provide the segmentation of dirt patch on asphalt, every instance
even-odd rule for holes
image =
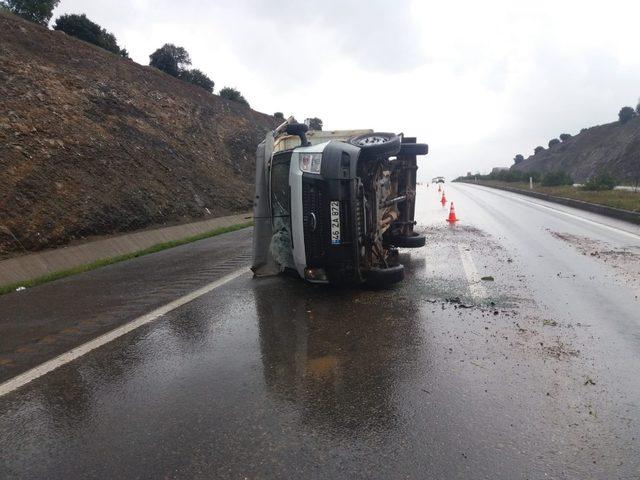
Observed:
[[[613,268],[628,281],[640,286],[640,246],[634,245],[629,245],[622,248],[614,248],[609,244],[586,237],[556,231],[548,230],[552,236],[567,243],[573,247],[584,256],[592,257]]]

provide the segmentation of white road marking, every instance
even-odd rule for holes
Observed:
[[[624,229],[589,219],[579,215],[562,210],[562,209],[549,206],[525,198],[521,198],[519,194],[511,192],[506,192],[501,190],[493,189],[490,187],[486,187],[481,189],[485,191],[490,191],[490,193],[517,201],[535,206],[568,216],[602,228],[608,229],[617,233],[621,233],[635,239],[640,239],[640,234],[635,233]],[[511,193],[511,195],[506,195],[503,193]],[[481,187],[483,186],[475,185],[475,187]],[[593,212],[585,212],[589,214]],[[599,215],[594,213],[593,213],[595,215]]]
[[[245,268],[241,268],[207,285],[131,321],[84,344],[58,356],[9,380],[0,385],[0,397],[5,395],[44,375],[136,329],[150,323],[168,313],[222,286],[249,271]]]
[[[471,294],[475,300],[482,300],[488,297],[486,289],[484,287],[481,283],[481,277],[476,267],[472,257],[469,251],[467,251],[463,245],[458,245],[458,247],[463,268],[468,281]]]

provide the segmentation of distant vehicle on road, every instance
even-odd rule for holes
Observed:
[[[298,123],[291,117],[266,137],[257,149],[253,272],[258,276],[273,274],[286,270],[295,271],[301,277],[311,282],[355,285],[365,282],[373,286],[385,286],[404,279],[404,267],[398,261],[398,247],[417,248],[425,245],[425,237],[414,231],[417,156],[427,154],[428,146],[411,138],[391,133],[376,133],[371,130],[323,131],[309,131],[307,125]]]
[[[445,181],[444,177],[440,176],[439,177],[435,177],[432,179],[432,183],[445,183]]]

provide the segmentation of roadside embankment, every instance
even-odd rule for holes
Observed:
[[[207,220],[110,237],[78,245],[44,251],[0,261],[0,294],[6,293],[22,286],[32,286],[122,261],[212,236],[252,226],[252,214],[246,213],[237,215],[220,217]]]
[[[255,148],[278,122],[273,116],[254,111],[245,105],[228,100],[148,66],[140,65],[72,37],[0,12],[0,259],[22,252],[38,252],[99,236],[123,234],[174,222],[197,222],[208,218],[231,215],[251,209],[254,189]]]
[[[526,183],[513,183],[493,181],[461,181],[461,183],[475,184],[503,190],[549,201],[622,220],[640,224],[640,193],[620,190],[591,192],[578,189],[571,186],[550,187],[536,186],[531,190]]]

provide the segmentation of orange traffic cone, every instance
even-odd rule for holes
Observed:
[[[447,202],[444,191],[442,193],[441,203],[443,207],[445,206]]]
[[[453,202],[451,202],[450,212],[447,221],[448,222],[452,224],[456,222],[457,220],[455,212],[455,210]]]

